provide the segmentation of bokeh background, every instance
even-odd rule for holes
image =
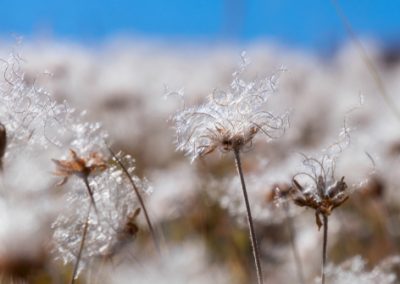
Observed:
[[[102,122],[114,147],[130,154],[136,159],[136,174],[149,180],[154,190],[146,199],[150,213],[167,253],[161,259],[152,251],[148,232],[143,222],[138,237],[129,249],[129,266],[110,265],[104,276],[95,275],[98,267],[85,271],[80,283],[151,283],[251,283],[255,278],[239,185],[231,155],[217,152],[194,163],[175,150],[174,141],[175,132],[170,118],[182,108],[182,93],[186,105],[195,105],[205,101],[215,88],[227,89],[245,51],[250,64],[243,76],[248,79],[279,74],[279,92],[270,101],[271,109],[278,113],[290,110],[291,126],[282,138],[268,143],[262,137],[258,137],[251,150],[242,156],[260,245],[264,272],[269,283],[296,283],[296,271],[285,211],[276,205],[271,196],[277,186],[284,188],[290,184],[292,177],[302,169],[302,158],[298,152],[317,157],[322,150],[336,141],[345,121],[350,130],[351,144],[341,153],[336,170],[338,177],[345,176],[352,193],[350,200],[331,217],[328,253],[331,270],[331,283],[399,283],[394,277],[399,273],[400,209],[399,179],[400,159],[400,120],[396,110],[400,107],[400,2],[395,0],[378,1],[358,0],[341,1],[315,0],[301,1],[279,0],[218,0],[78,1],[14,1],[0,0],[0,56],[7,59],[11,51],[20,58],[26,84],[43,88],[59,102],[65,101],[78,110],[87,110],[86,120]],[[312,283],[319,274],[322,236],[315,223],[313,212],[292,206],[290,211],[294,224],[296,242],[307,283]],[[60,284],[70,276],[71,266],[65,267],[50,254],[48,262],[57,263],[51,273],[44,273],[41,266],[29,270],[28,283],[53,283],[57,278]]]
[[[38,2],[30,1],[10,1],[2,0],[2,14],[0,21],[0,31],[4,39],[14,34],[32,39],[66,40],[75,42],[96,44],[122,37],[150,40],[159,40],[170,44],[191,42],[197,44],[250,43],[256,41],[269,41],[293,48],[300,48],[315,51],[336,49],[346,40],[347,36],[331,1],[310,0],[306,1],[274,0],[269,1],[255,0],[186,1],[180,0],[164,1],[160,0],[140,1],[119,0],[115,1],[55,1],[46,0]],[[398,42],[399,32],[398,12],[400,5],[396,0],[380,1],[338,1],[354,27],[360,36],[373,38],[387,44]]]

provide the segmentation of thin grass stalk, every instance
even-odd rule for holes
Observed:
[[[140,193],[140,192],[132,178],[132,177],[127,169],[111,148],[107,146],[111,154],[115,160],[121,168],[128,179],[138,199],[142,209],[144,213],[145,219],[149,229],[154,245],[156,249],[159,254],[161,253],[160,246],[157,237],[146,208],[144,201]]]
[[[3,160],[5,153],[5,152],[7,145],[7,138],[6,129],[4,125],[0,122],[0,174],[3,170]]]
[[[259,251],[258,245],[255,233],[253,221],[251,213],[251,209],[249,203],[246,187],[243,174],[240,156],[239,149],[234,149],[234,154],[237,171],[240,178],[242,189],[246,207],[248,224],[250,233],[250,237],[253,254],[254,260],[256,267],[257,276],[258,284],[264,284],[262,271],[260,262]]]
[[[289,205],[287,201],[285,201],[283,207],[284,207],[285,215],[285,219],[287,224],[291,246],[296,266],[297,274],[298,279],[299,283],[304,284],[306,283],[305,280],[304,272],[301,261],[300,257],[295,240],[295,231],[293,222],[293,218],[290,215],[289,209]]]
[[[90,203],[84,226],[80,245],[76,261],[74,267],[72,277],[70,283],[70,284],[74,284],[75,283],[75,279],[78,271],[79,265],[83,250],[85,241],[86,240],[89,224],[89,218],[91,209],[93,205],[93,203]]]
[[[325,284],[325,272],[327,255],[327,251],[328,233],[328,217],[323,214],[323,243],[322,262],[321,284]]]
[[[366,65],[368,70],[370,73],[378,88],[379,92],[387,106],[393,113],[400,122],[400,111],[392,98],[388,93],[382,78],[378,70],[360,41],[357,36],[353,29],[351,24],[337,0],[331,0],[342,23],[354,44],[355,44],[359,52],[361,58]]]

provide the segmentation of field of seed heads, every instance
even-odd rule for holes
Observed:
[[[33,43],[26,42],[16,46],[4,46],[0,51],[0,236],[0,283],[205,283],[267,283],[392,284],[400,282],[400,102],[400,57],[371,42],[364,43],[373,67],[360,55],[360,50],[348,43],[329,56],[318,56],[266,43],[253,44],[240,48],[228,45],[194,49],[184,43],[170,46],[138,41],[116,42],[96,48],[57,42]]]

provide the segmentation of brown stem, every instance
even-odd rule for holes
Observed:
[[[90,203],[84,226],[80,245],[76,261],[74,267],[71,282],[70,280],[70,284],[74,284],[75,283],[75,279],[77,275],[78,270],[80,261],[82,254],[88,230],[89,224],[89,218],[91,209],[93,205],[93,203]]]
[[[84,182],[89,195],[91,202],[92,205],[95,210],[97,216],[99,216],[98,210],[94,199],[93,192],[89,184],[88,179],[86,176],[82,178]]]
[[[295,231],[293,222],[293,218],[290,215],[289,208],[289,204],[286,200],[283,204],[286,216],[286,221],[288,228],[290,241],[293,254],[294,257],[297,270],[298,280],[301,284],[306,284],[305,279],[304,272],[301,261],[299,253],[296,245],[295,238]]]
[[[149,216],[143,199],[138,188],[132,178],[132,177],[127,169],[121,161],[117,156],[112,150],[111,148],[107,146],[111,154],[115,160],[122,169],[129,181],[138,199],[145,216],[146,222],[150,231],[153,241],[154,244],[158,253],[160,254],[161,252],[160,247],[155,231],[153,227]]]
[[[328,218],[326,215],[322,214],[323,216],[323,229],[324,227],[323,236],[323,243],[322,262],[322,270],[321,283],[324,284],[325,284],[325,274],[327,249],[328,235]]]
[[[255,233],[251,211],[248,199],[246,187],[242,170],[242,167],[240,158],[240,154],[238,149],[235,149],[234,152],[235,161],[238,174],[240,178],[242,189],[246,207],[247,214],[247,218],[250,234],[250,239],[252,247],[254,260],[256,267],[257,276],[258,284],[264,284],[259,254],[259,250]]]

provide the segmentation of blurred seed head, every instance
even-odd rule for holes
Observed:
[[[57,169],[56,170],[55,175],[62,177],[62,180],[57,185],[61,185],[65,184],[70,176],[75,175],[82,178],[87,178],[91,174],[97,171],[104,171],[107,167],[106,163],[100,154],[96,152],[92,152],[88,157],[79,157],[77,153],[74,150],[70,149],[70,160],[57,160],[55,159],[51,160],[56,164]]]
[[[130,243],[135,239],[138,232],[139,232],[139,228],[137,220],[141,210],[142,209],[138,208],[133,211],[134,212],[129,213],[122,228],[118,229],[117,235],[116,235],[114,244],[107,249],[108,250],[101,255],[106,259],[110,259],[121,251],[126,245]]]
[[[90,184],[93,194],[93,198],[98,209],[98,215],[92,210],[89,216],[88,230],[78,269],[78,275],[83,269],[94,266],[99,259],[105,259],[113,257],[118,254],[123,252],[122,250],[127,248],[126,244],[128,244],[135,240],[135,237],[138,231],[137,218],[139,214],[138,203],[136,196],[125,176],[117,164],[114,165],[110,162],[108,166],[103,170],[95,174],[90,176]],[[58,258],[62,259],[65,264],[75,263],[77,252],[79,251],[83,226],[87,220],[86,210],[90,201],[82,182],[77,179],[71,179],[66,185],[68,189],[65,200],[65,211],[60,214],[52,225],[54,231],[53,236],[54,244],[54,252]],[[133,175],[132,177],[136,185],[141,192],[145,193],[149,193],[149,187],[146,180],[142,180]],[[103,165],[96,162],[91,163],[86,160],[85,167],[96,166]],[[128,160],[132,162],[130,157],[124,157],[123,161]],[[78,171],[78,175],[83,174]]]
[[[383,179],[377,175],[375,174],[366,181],[368,182],[363,183],[359,191],[360,191],[361,196],[364,197],[379,200],[383,200],[384,197],[387,190],[386,185]]]

